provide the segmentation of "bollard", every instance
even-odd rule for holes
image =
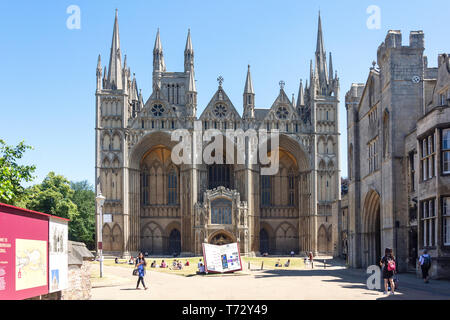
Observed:
[[[248,269],[250,272],[251,269],[250,262],[248,262]]]
[[[323,262],[324,266],[324,269],[326,269],[326,260],[324,258]]]
[[[264,267],[264,261],[262,261],[261,268],[262,271]]]

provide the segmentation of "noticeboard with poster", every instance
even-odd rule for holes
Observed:
[[[208,273],[227,273],[231,272],[242,271],[242,266],[240,252],[239,247],[237,243],[228,244],[219,246],[217,245],[203,243],[203,255],[205,263],[205,271]]]
[[[68,225],[66,221],[54,218],[50,218],[49,225],[49,292],[52,293],[67,289],[68,285]]]
[[[62,290],[67,284],[68,257],[67,252],[67,226],[69,220],[47,214],[0,203],[0,300],[21,300],[41,296],[53,292]],[[51,280],[57,281],[59,289],[52,290]],[[51,226],[56,226],[55,230],[50,230]],[[53,277],[51,270],[59,270],[53,273]]]

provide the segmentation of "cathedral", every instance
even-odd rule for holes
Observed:
[[[325,53],[321,19],[319,15],[315,58],[311,60],[309,79],[304,83],[300,79],[298,96],[290,98],[284,90],[284,82],[280,81],[279,95],[265,108],[257,108],[250,66],[244,68],[242,114],[238,112],[226,93],[222,78],[218,77],[218,87],[206,106],[198,106],[194,64],[195,51],[189,30],[184,52],[184,71],[174,72],[166,70],[162,41],[158,29],[153,52],[153,80],[152,91],[146,99],[128,65],[127,56],[122,56],[119,33],[118,16],[116,11],[108,68],[102,66],[101,56],[98,57],[96,95],[96,192],[106,197],[101,216],[97,207],[97,232],[102,231],[102,245],[104,253],[125,256],[141,251],[154,255],[201,255],[203,243],[219,244],[238,243],[242,255],[301,253],[307,251],[332,255],[336,253],[336,228],[332,213],[333,203],[340,199],[339,126],[339,79],[333,68],[332,56]],[[177,164],[172,161],[172,154],[175,144],[170,134],[177,129],[193,130],[198,123],[203,130],[216,129],[223,133],[230,129],[279,130],[279,141],[276,151],[271,145],[266,152],[278,154],[279,168],[274,175],[261,174],[262,165],[250,163]],[[226,156],[237,151],[232,148],[225,150]]]

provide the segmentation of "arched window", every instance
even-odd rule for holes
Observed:
[[[270,206],[271,204],[271,176],[261,176],[261,202],[262,206]]]
[[[220,199],[212,201],[211,206],[211,224],[232,224],[232,206],[231,201],[224,199]]]
[[[289,173],[288,177],[289,185],[289,206],[294,206],[295,204],[295,176],[293,171],[291,170]]]
[[[389,115],[387,111],[385,111],[383,119],[383,156],[386,158],[388,156],[389,148]]]
[[[177,203],[177,174],[175,170],[173,168],[168,175],[168,204],[171,205],[176,205]]]
[[[350,180],[354,179],[353,178],[353,146],[354,145],[350,144],[349,151],[348,168],[348,175]]]
[[[208,167],[208,185],[209,189],[214,189],[220,186],[230,189],[232,188],[232,166],[224,164],[215,164]]]
[[[144,168],[144,170],[142,174],[141,175],[141,200],[143,205],[148,205],[149,203],[149,175],[146,168]]]

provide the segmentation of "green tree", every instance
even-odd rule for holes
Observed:
[[[76,182],[69,182],[63,175],[57,175],[53,172],[50,172],[41,184],[34,185],[26,190],[26,197],[22,202],[22,206],[29,209],[54,215],[61,217],[70,219],[69,226],[69,239],[74,241],[83,242],[87,245],[89,249],[94,249],[95,245],[95,193],[92,186],[86,181]]]
[[[82,181],[80,182],[71,182],[70,185],[74,192],[72,200],[77,206],[79,214],[72,223],[73,225],[73,235],[76,241],[84,242],[90,250],[95,248],[95,194],[92,184],[91,186],[87,181]]]
[[[21,184],[23,182],[29,182],[34,179],[33,174],[36,168],[35,166],[21,165],[18,164],[18,160],[22,158],[26,150],[33,149],[32,147],[27,145],[22,141],[15,147],[6,145],[5,141],[0,139],[0,202],[10,204],[14,204],[24,198],[25,190]]]
[[[27,208],[33,210],[50,214],[69,219],[73,222],[77,220],[79,213],[77,206],[73,201],[74,193],[76,193],[72,189],[68,180],[64,177],[60,175],[56,175],[54,172],[50,172],[41,184],[39,184],[27,189],[27,198],[25,202]],[[69,223],[69,237],[71,240],[75,240],[74,235],[76,233],[74,229],[74,223]]]

